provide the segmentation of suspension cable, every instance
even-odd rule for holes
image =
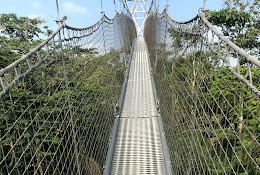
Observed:
[[[101,13],[105,12],[103,10],[103,0],[99,0],[101,1]]]
[[[57,20],[60,21],[60,17],[59,8],[58,0],[56,0],[56,4],[57,14]]]
[[[116,4],[115,0],[113,0],[114,4],[115,11],[117,11]]]

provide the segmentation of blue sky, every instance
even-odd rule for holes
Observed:
[[[53,20],[57,17],[56,8],[56,0],[2,0],[0,8],[0,13],[15,13],[19,16],[40,17],[46,20],[47,24],[50,28],[54,30],[57,26]],[[101,5],[100,0],[59,0],[60,12],[60,16],[68,16],[67,24],[71,26],[78,27],[86,27],[91,25],[95,23],[101,16]],[[187,20],[195,16],[199,8],[203,6],[203,0],[169,0],[169,12],[172,17],[178,21],[182,21]],[[113,0],[103,0],[103,7],[106,15],[111,18],[115,15],[115,9],[114,5]],[[217,10],[221,8],[224,0],[207,0],[206,7],[212,10]],[[162,11],[167,1],[168,0],[159,0],[160,6],[160,11]],[[116,0],[116,7],[119,12],[120,10],[119,0]]]

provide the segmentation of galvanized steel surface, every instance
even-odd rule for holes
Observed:
[[[154,96],[153,93],[153,89],[148,61],[148,54],[144,40],[140,39],[136,41],[136,43],[133,54],[130,71],[122,113],[120,120],[116,144],[113,160],[111,171],[110,174],[166,174],[165,164],[158,119]]]

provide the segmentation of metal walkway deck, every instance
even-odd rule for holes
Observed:
[[[129,75],[123,107],[122,114],[119,121],[118,131],[111,170],[109,174],[118,175],[149,174],[159,174],[161,175],[166,174],[166,169],[162,143],[160,130],[157,112],[155,102],[148,57],[145,41],[139,38],[135,43],[130,69]]]

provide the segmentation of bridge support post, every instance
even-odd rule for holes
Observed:
[[[80,169],[80,165],[78,155],[78,148],[77,144],[76,137],[75,125],[73,120],[73,116],[71,108],[70,95],[68,84],[66,69],[65,62],[64,58],[62,45],[61,40],[61,35],[59,31],[59,37],[61,52],[62,66],[63,64],[63,71],[65,82],[67,94],[67,98],[66,100],[68,104],[69,114],[70,119],[69,120],[72,130],[72,137],[74,138],[72,138],[75,149],[75,157],[76,161],[77,173],[79,175],[81,174],[80,171],[81,173]]]
[[[195,99],[193,112],[192,125],[192,129],[191,133],[192,135],[190,139],[190,157],[188,165],[188,175],[193,174],[192,171],[192,158],[193,148],[194,136],[196,121],[197,113],[198,97],[200,82],[200,75],[201,65],[202,57],[203,47],[203,43],[204,27],[205,29],[204,23],[201,23],[201,36],[200,51],[200,55],[198,59],[198,67],[196,79],[195,85],[196,83],[195,95]],[[202,11],[205,12],[205,0],[204,1],[204,9],[203,7]]]
[[[66,70],[66,64],[65,64],[63,48],[61,37],[61,33],[59,30],[58,36],[60,48],[61,53],[61,57],[63,70],[63,75],[64,77],[67,94],[67,98],[65,102],[67,101],[68,105],[69,113],[69,118],[70,116],[69,122],[71,126],[72,130],[72,138],[75,149],[75,157],[76,161],[77,173],[79,175],[81,174],[80,167],[80,165],[78,155],[78,148],[76,138],[75,125],[73,121],[73,116],[71,108],[70,98],[70,94],[68,84],[68,82]],[[62,24],[60,18],[59,11],[58,0],[56,0],[57,12],[58,20],[57,18],[58,24],[60,27]]]

